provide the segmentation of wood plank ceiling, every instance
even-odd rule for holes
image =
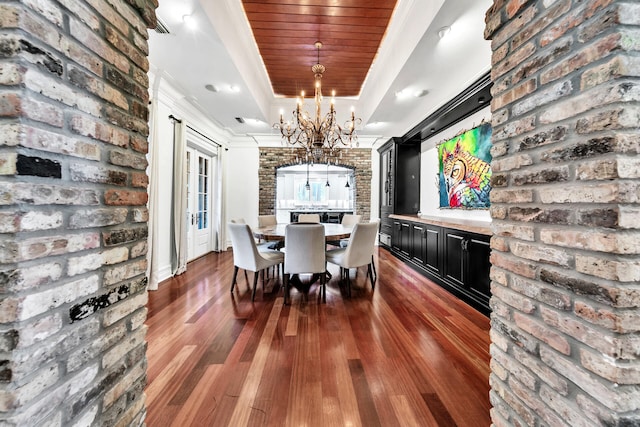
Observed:
[[[317,63],[317,51],[314,45],[317,40],[324,44],[320,52],[320,63],[326,67],[322,80],[323,96],[329,96],[333,88],[337,97],[358,96],[386,30],[397,0],[242,0],[243,5],[275,94],[287,97],[297,97],[303,89],[308,96],[313,96],[314,76],[310,68]]]

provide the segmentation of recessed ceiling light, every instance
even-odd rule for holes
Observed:
[[[407,96],[408,92],[407,90],[401,90],[394,92],[395,97],[398,98],[403,98]]]
[[[385,122],[378,121],[374,121],[367,124],[366,127],[371,128],[379,128],[385,126]]]
[[[183,21],[187,27],[188,28],[192,30],[197,28],[197,23],[193,16],[191,15],[183,15],[182,19]]]
[[[253,126],[257,126],[265,124],[266,123],[258,119],[252,118],[244,118],[245,123],[246,123]]]
[[[232,93],[236,93],[240,92],[240,90],[239,86],[235,85],[231,85],[230,84],[229,89]]]
[[[423,90],[418,90],[414,92],[414,97],[421,97],[425,96],[428,92],[426,89],[421,89]]]
[[[451,27],[449,26],[443,26],[445,27],[441,27],[438,31],[438,35],[440,39],[444,38],[451,30]]]
[[[205,84],[205,89],[206,89],[212,92],[218,92],[218,88],[215,86],[211,84],[207,84],[206,86]]]

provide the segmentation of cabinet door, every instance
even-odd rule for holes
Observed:
[[[389,149],[381,153],[380,158],[381,165],[380,204],[381,210],[387,210],[391,213],[393,213],[394,189],[394,154],[395,152],[392,144]]]
[[[439,227],[426,225],[425,230],[425,250],[424,265],[430,270],[439,275],[442,275],[442,255],[441,257],[442,249],[442,229]]]
[[[445,254],[444,267],[445,277],[451,281],[451,282],[460,286],[464,286],[464,262],[465,254],[464,247],[465,243],[464,234],[457,232],[454,230],[445,229]]]
[[[410,257],[411,245],[412,244],[411,239],[411,224],[407,222],[401,222],[401,237],[400,250],[405,257]]]
[[[489,277],[490,267],[490,245],[488,236],[470,236],[466,245],[467,249],[468,273],[465,279],[465,283],[473,293],[479,296],[488,303],[490,296],[490,281]]]
[[[401,250],[402,242],[402,225],[400,221],[396,220],[393,221],[392,246],[392,249],[398,252],[402,251]]]
[[[424,266],[426,261],[427,255],[427,237],[426,226],[422,224],[413,223],[411,226],[411,256],[413,261],[418,264]]]

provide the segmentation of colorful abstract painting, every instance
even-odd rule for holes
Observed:
[[[492,129],[490,123],[484,123],[457,136],[441,143],[438,147],[439,171],[438,179],[440,202],[440,208],[447,208],[487,209],[490,205],[489,195],[491,188],[491,181],[492,171],[490,166],[491,158],[490,150],[491,146],[491,135]]]

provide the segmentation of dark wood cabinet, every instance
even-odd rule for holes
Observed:
[[[418,221],[412,221],[393,218],[392,253],[405,261],[445,288],[458,296],[485,314],[489,314],[490,284],[489,274],[490,270],[490,236]]]
[[[464,247],[465,241],[462,233],[455,230],[446,229],[445,234],[445,251],[444,256],[445,260],[444,269],[444,277],[457,285],[464,286]]]
[[[411,260],[422,266],[426,266],[427,248],[427,244],[426,225],[417,223],[410,223],[411,233]]]
[[[437,226],[421,223],[410,223],[412,230],[411,260],[423,268],[427,269],[436,274],[440,274],[442,267],[442,256],[441,254],[442,250],[441,246],[442,242],[442,228]]]
[[[399,253],[403,256],[409,258],[411,254],[411,226],[409,222],[403,221],[393,221],[392,249]]]
[[[489,277],[490,267],[490,237],[483,235],[451,229],[446,229],[445,236],[445,254],[444,277],[453,284],[459,286],[466,296],[481,305],[488,308],[490,296],[490,281]]]
[[[426,256],[424,262],[425,265],[428,269],[436,274],[440,275],[442,270],[442,235],[442,229],[439,227],[426,225]]]
[[[392,214],[415,214],[419,211],[420,179],[420,140],[403,142],[398,138],[390,140],[379,149],[380,161],[380,243],[385,247],[395,246],[390,237],[395,233],[393,220],[388,217]],[[410,252],[408,248],[404,248],[406,253]]]
[[[488,305],[491,293],[489,272],[491,267],[490,260],[490,242],[487,236],[470,235],[467,245],[467,255],[468,259],[467,270],[469,275],[465,281],[469,289],[475,296]],[[484,274],[476,274],[476,272],[481,272]]]

